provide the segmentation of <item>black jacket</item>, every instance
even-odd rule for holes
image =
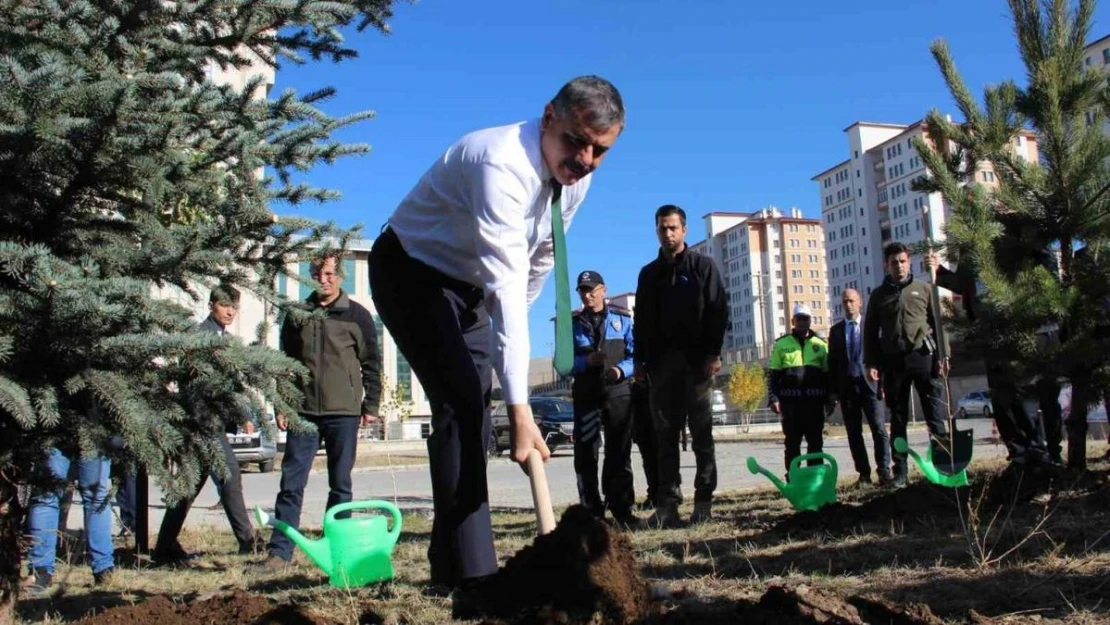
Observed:
[[[665,260],[661,250],[658,258],[642,268],[639,274],[636,295],[635,317],[633,326],[636,362],[652,367],[669,353],[682,352],[691,364],[702,364],[706,359],[720,355],[729,317],[726,292],[723,281],[712,259],[687,249],[677,255],[674,263]]]
[[[281,349],[286,355],[299,361],[311,371],[311,378],[302,390],[305,398],[300,413],[310,416],[354,416],[378,413],[381,390],[379,351],[376,339],[376,331],[372,316],[367,309],[342,293],[328,308],[324,318],[309,317],[300,325],[287,316],[283,323],[280,334]],[[318,308],[315,292],[305,301],[311,308]]]
[[[932,306],[932,285],[916,279],[911,275],[907,281],[899,284],[887,277],[880,286],[872,290],[864,318],[864,362],[867,367],[882,369],[882,365],[890,358],[895,358],[926,347],[933,353],[937,352],[936,338],[938,321],[934,318]],[[951,353],[946,343],[944,353]]]

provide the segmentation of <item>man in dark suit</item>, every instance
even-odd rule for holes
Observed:
[[[222,478],[214,471],[211,475],[220,492],[220,499],[239,546],[238,552],[242,555],[254,553],[257,539],[246,509],[238,463],[233,450],[225,434],[221,432],[217,438],[223,451],[227,474]],[[193,555],[186,552],[177,540],[191,506],[209,476],[204,473],[200,482],[194,489],[192,495],[167,508],[151,558],[158,564],[179,564],[192,559]],[[237,314],[240,297],[239,291],[230,285],[222,285],[211,292],[208,318],[197,327],[197,332],[214,333],[225,337]],[[241,409],[243,428],[249,433],[254,432],[254,423],[244,405]],[[231,432],[234,426],[228,426]]]
[[[881,405],[879,383],[866,374],[863,363],[862,304],[860,295],[855,289],[846,289],[841,296],[845,318],[831,327],[829,335],[829,372],[830,394],[841,406],[841,410],[855,467],[860,476],[859,485],[872,484],[871,471],[862,432],[862,421],[865,416],[873,438],[875,459],[880,484],[885,485],[892,481],[889,434],[886,428],[885,414]]]

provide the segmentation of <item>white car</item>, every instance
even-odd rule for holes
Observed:
[[[711,395],[711,406],[712,424],[719,425],[724,424],[727,412],[727,407],[723,390],[713,389]]]
[[[971,416],[981,416],[985,418],[990,418],[993,413],[989,392],[985,391],[975,391],[968,394],[958,401],[956,415],[957,418],[967,418]]]

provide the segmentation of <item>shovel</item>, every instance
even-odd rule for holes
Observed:
[[[533,449],[529,453],[527,461],[527,468],[538,526],[538,534],[543,535],[552,531],[555,527],[555,520],[543,462],[538,450]]]
[[[956,421],[952,416],[950,407],[951,395],[948,372],[944,370],[945,397],[946,409],[948,413],[949,434],[947,447],[935,440],[931,440],[928,456],[932,466],[944,476],[957,477],[964,473],[972,458],[973,452],[973,429],[960,431],[956,427]],[[934,265],[930,272],[932,285],[931,299],[930,303],[936,327],[937,356],[942,362],[948,358],[946,351],[945,331],[940,313],[940,294],[937,279],[937,269]],[[966,474],[962,477],[966,485]]]

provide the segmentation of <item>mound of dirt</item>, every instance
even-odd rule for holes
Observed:
[[[996,473],[987,476],[974,485],[977,494],[984,494],[985,503],[990,507],[1005,506],[1014,503],[1026,503],[1046,495],[1051,496],[1063,491],[1079,493],[1089,492],[1094,493],[1104,489],[1106,483],[1105,474],[1097,471],[1076,471],[1055,467],[1020,467],[1011,465]]]
[[[786,518],[775,526],[773,532],[784,533],[811,532],[815,531],[836,533],[851,532],[860,527],[878,529],[889,525],[891,520],[909,520],[927,517],[943,517],[955,512],[958,501],[966,501],[966,489],[959,490],[935,485],[920,480],[908,486],[873,498],[858,505],[839,503],[829,504],[818,510],[798,512]]]
[[[768,589],[758,602],[737,602],[726,605],[683,605],[665,614],[645,620],[645,625],[714,625],[728,623],[744,623],[750,625],[864,625],[881,623],[885,625],[943,625],[943,621],[934,615],[928,607],[923,605],[898,606],[873,597],[854,597],[847,601],[832,593],[804,586],[792,587],[774,586]]]
[[[498,573],[469,593],[465,600],[469,612],[524,623],[562,623],[623,624],[635,622],[648,615],[652,605],[649,587],[642,576],[627,538],[581,506],[575,505],[567,509],[553,531],[536,539],[533,544],[522,549],[510,559]]]
[[[79,625],[134,625],[156,623],[160,625],[324,625],[338,625],[338,621],[317,615],[301,607],[287,604],[277,606],[265,597],[236,591],[229,595],[218,596],[187,604],[175,604],[164,596],[157,596],[136,605],[116,607],[78,621]]]

